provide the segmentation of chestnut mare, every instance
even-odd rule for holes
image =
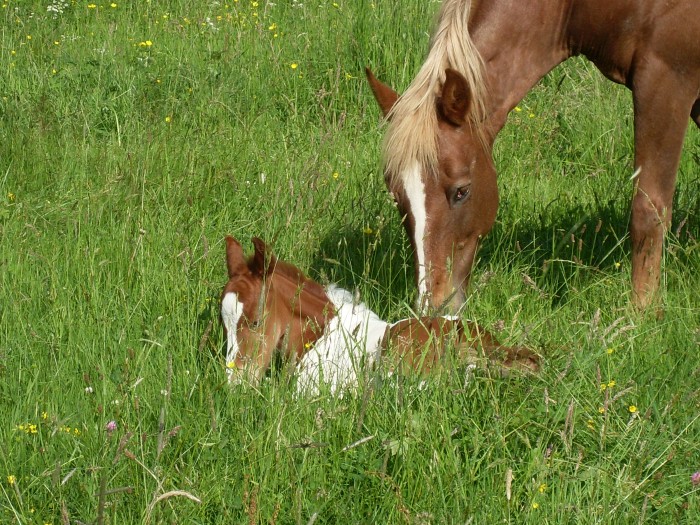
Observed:
[[[631,222],[633,303],[642,310],[654,302],[659,285],[664,234],[670,225],[677,170],[689,115],[700,128],[700,5],[697,0],[443,0],[426,61],[402,97],[366,71],[372,91],[389,123],[384,148],[386,183],[405,219],[405,226],[415,251],[416,275],[421,305],[460,307],[480,238],[490,231],[496,217],[498,196],[492,150],[495,137],[505,123],[508,114],[539,79],[561,62],[574,55],[585,54],[609,80],[626,85],[633,92],[635,139],[634,180]]]
[[[227,371],[229,382],[239,382],[243,377],[257,383],[270,367],[275,352],[299,369],[297,386],[299,391],[318,392],[321,382],[328,384],[332,393],[356,385],[359,370],[387,361],[389,371],[398,369],[427,372],[444,362],[479,363],[480,350],[499,368],[533,372],[539,369],[539,358],[528,349],[502,347],[491,335],[473,323],[463,323],[454,317],[408,319],[392,324],[383,321],[363,303],[355,303],[350,292],[333,286],[325,288],[307,277],[294,265],[275,259],[261,239],[253,238],[254,255],[246,260],[241,244],[231,237],[226,237],[226,255],[229,280],[222,291],[221,314],[226,340]],[[455,350],[448,356],[446,350]]]

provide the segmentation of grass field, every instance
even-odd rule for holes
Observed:
[[[664,261],[664,319],[637,316],[628,306],[630,269],[627,234],[632,166],[631,96],[606,80],[585,60],[572,60],[542,80],[512,114],[495,147],[501,202],[497,223],[480,252],[465,315],[492,329],[503,342],[537,347],[545,358],[538,377],[504,379],[481,370],[468,382],[462,369],[433,378],[426,390],[416,390],[417,378],[401,377],[393,384],[367,383],[351,396],[296,399],[285,377],[272,377],[259,387],[230,388],[226,383],[217,300],[226,278],[223,237],[228,233],[247,243],[256,234],[315,278],[356,290],[379,315],[392,320],[409,313],[414,297],[412,254],[381,177],[379,112],[362,75],[365,66],[402,91],[422,64],[436,2],[348,1],[110,2],[1,0],[0,15],[0,523],[410,523],[700,523],[700,487],[690,481],[700,464],[700,132],[689,128],[679,174],[674,220]]]

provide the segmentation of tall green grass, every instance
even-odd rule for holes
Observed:
[[[276,252],[320,280],[356,289],[374,310],[389,320],[409,314],[415,292],[411,252],[381,178],[379,113],[362,76],[366,64],[400,91],[408,85],[423,59],[436,2],[114,2],[70,2],[54,17],[44,2],[3,1],[0,10],[0,523],[696,523],[700,514],[700,493],[689,477],[700,468],[700,302],[699,200],[700,132],[690,128],[681,163],[673,226],[664,260],[665,317],[659,322],[629,310],[629,250],[627,239],[633,151],[630,93],[605,81],[587,61],[572,60],[542,80],[512,114],[495,147],[501,202],[497,223],[480,253],[465,314],[493,330],[502,341],[541,349],[545,368],[539,377],[502,379],[480,370],[468,382],[461,368],[432,379],[426,391],[415,388],[420,378],[374,379],[344,398],[295,399],[285,377],[272,377],[259,387],[228,388],[225,379],[217,300],[225,280],[222,237],[230,233],[245,242],[255,234],[273,244]]]

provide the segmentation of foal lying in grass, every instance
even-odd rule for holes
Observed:
[[[361,370],[384,362],[390,373],[397,370],[427,373],[440,366],[456,363],[473,364],[483,356],[487,364],[494,364],[501,368],[534,372],[539,369],[539,357],[523,347],[503,347],[487,332],[472,322],[464,322],[455,317],[426,317],[406,319],[392,324],[382,320],[363,303],[356,303],[350,292],[334,286],[324,287],[307,277],[295,266],[275,258],[261,239],[253,238],[254,254],[246,259],[240,243],[231,237],[226,237],[226,255],[229,281],[224,288],[221,300],[221,313],[226,340],[227,375],[230,382],[238,382],[244,378],[250,381],[259,381],[270,367],[274,355],[279,352],[285,361],[297,366],[299,391],[317,391],[321,383],[326,383],[334,393],[355,386]]]

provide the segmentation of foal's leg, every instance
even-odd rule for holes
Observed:
[[[696,100],[691,111],[691,118],[695,121],[696,125],[700,128],[700,99]]]
[[[632,245],[632,273],[633,301],[638,308],[645,309],[654,301],[659,285],[664,235],[670,225],[672,213],[672,203],[681,151],[691,107],[697,123],[697,113],[696,93],[691,94],[684,91],[686,83],[660,61],[651,58],[634,77],[635,169],[640,170],[635,183],[630,230]]]

